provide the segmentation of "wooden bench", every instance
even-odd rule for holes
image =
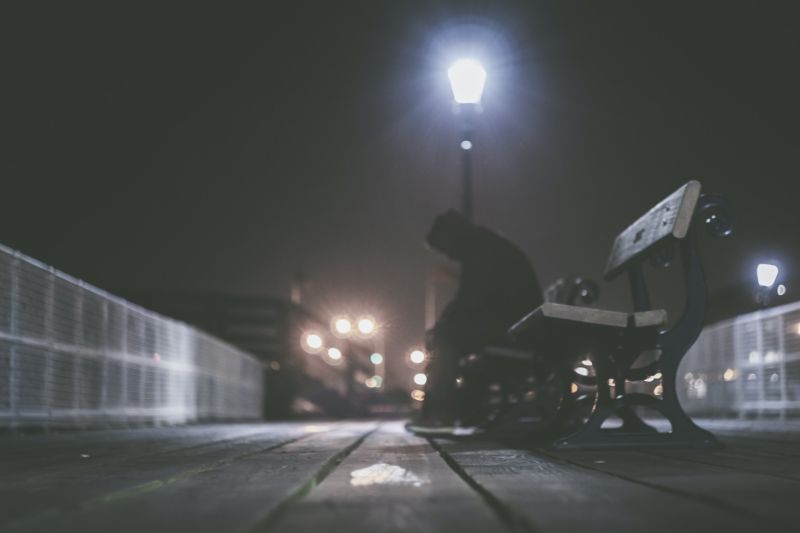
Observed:
[[[563,394],[563,385],[551,364],[535,352],[515,345],[510,341],[504,344],[486,346],[474,354],[467,354],[459,360],[460,371],[456,382],[460,398],[458,403],[462,411],[458,418],[483,427],[497,429],[504,425],[513,426],[514,432],[545,432],[553,426]],[[599,290],[595,281],[580,276],[566,275],[559,278],[545,288],[543,292],[545,302],[573,304],[579,301],[585,304],[592,304],[598,298]]]
[[[678,364],[702,331],[706,301],[706,285],[697,245],[696,232],[702,224],[715,236],[727,236],[732,230],[726,204],[719,197],[701,194],[701,183],[690,181],[656,205],[616,237],[605,272],[605,279],[612,280],[627,273],[633,301],[633,311],[624,312],[547,302],[523,318],[508,333],[518,344],[552,361],[567,388],[558,415],[570,433],[554,441],[555,448],[601,448],[654,446],[709,447],[718,446],[715,437],[692,422],[680,406],[675,387]],[[649,260],[657,266],[668,266],[675,246],[679,250],[685,281],[685,308],[680,318],[668,329],[666,310],[652,308],[644,276],[643,264]],[[640,408],[647,408],[661,414],[671,427],[668,432],[659,432],[643,420],[636,411]],[[651,384],[661,378],[659,393],[631,392],[640,382]],[[593,393],[588,411],[583,416],[577,407],[579,399],[587,397],[587,390]],[[648,356],[650,360],[641,366],[636,360]],[[612,419],[619,423],[618,427],[607,427]]]

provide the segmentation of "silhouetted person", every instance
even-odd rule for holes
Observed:
[[[445,308],[436,324],[427,334],[426,345],[430,358],[422,416],[416,427],[445,428],[454,425],[456,416],[455,387],[459,359],[465,355],[476,352],[486,345],[503,343],[510,326],[542,303],[542,294],[536,274],[525,254],[507,239],[486,228],[469,223],[461,214],[452,210],[437,216],[426,240],[430,247],[444,254],[461,266],[458,290],[454,298]]]

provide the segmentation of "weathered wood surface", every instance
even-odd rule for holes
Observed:
[[[646,451],[556,452],[488,441],[430,441],[407,434],[399,422],[381,423],[258,424],[0,437],[0,531],[188,531],[295,532],[314,531],[449,531],[467,533],[474,531],[649,531],[709,531],[796,530],[796,502],[800,496],[800,422],[760,421],[700,422],[719,435],[726,448],[718,451],[650,450]]]
[[[443,459],[427,440],[409,435],[399,423],[385,424],[374,433],[304,500],[286,512],[270,531],[288,532],[317,531],[324,524],[337,524],[338,531],[396,532],[450,532],[457,533],[503,531],[504,526],[492,509]]]

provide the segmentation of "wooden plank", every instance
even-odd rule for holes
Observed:
[[[645,485],[658,488],[711,504],[727,510],[732,514],[754,517],[763,522],[762,526],[784,527],[796,523],[796,502],[800,494],[800,482],[764,474],[732,469],[683,459],[638,452],[607,451],[603,452],[560,452],[556,456],[572,464],[603,472]]]
[[[297,495],[314,485],[321,470],[360,441],[375,425],[370,423],[339,424],[331,430],[317,433],[279,448],[229,456],[225,462],[217,468],[201,469],[186,476],[176,475],[159,485],[151,485],[139,490],[134,488],[85,502],[78,508],[24,524],[32,530],[57,526],[59,530],[88,532],[97,531],[135,532],[165,529],[196,532],[237,531],[251,531],[269,519],[270,514]]]
[[[89,464],[82,470],[69,469],[34,478],[31,482],[3,485],[0,489],[0,529],[9,523],[38,523],[49,517],[57,518],[80,510],[82,506],[95,502],[109,501],[125,495],[148,491],[184,478],[223,467],[230,462],[277,447],[285,443],[309,435],[302,425],[287,426],[283,425],[268,433],[260,433],[217,442],[207,446],[192,447],[134,457],[119,463],[115,462],[94,467]]]
[[[698,181],[690,181],[655,206],[618,235],[615,239],[605,272],[606,278],[612,278],[621,272],[631,261],[636,259],[653,246],[670,237],[678,239],[684,238],[687,234],[696,205],[700,195],[701,185]]]
[[[384,426],[373,434],[306,498],[291,508],[268,528],[271,532],[323,531],[327,530],[383,532],[394,531],[471,533],[504,530],[503,524],[477,493],[466,484],[442,459],[426,440],[407,434],[400,424],[393,423]]]
[[[746,513],[739,513],[696,499],[627,480],[592,469],[588,469],[534,452],[481,443],[466,443],[438,441],[446,453],[477,483],[492,494],[516,516],[520,516],[529,523],[531,528],[539,532],[644,531],[653,532],[696,531],[748,531],[759,526],[758,520]],[[601,460],[598,455],[589,462]],[[607,451],[603,457],[612,455]]]
[[[70,469],[85,470],[88,466],[95,467],[128,460],[133,457],[199,446],[205,446],[213,443],[240,438],[259,433],[274,432],[281,426],[252,424],[213,425],[163,428],[143,428],[134,430],[80,431],[58,434],[34,435],[8,435],[0,439],[0,485],[15,483],[29,483],[43,476],[60,474]]]
[[[722,450],[716,451],[697,451],[693,452],[666,450],[647,450],[647,454],[659,457],[682,460],[690,462],[727,468],[736,471],[761,474],[800,481],[800,458],[795,458],[767,453],[762,448],[770,448],[764,446],[760,448],[729,445]]]

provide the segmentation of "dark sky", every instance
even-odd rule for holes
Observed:
[[[303,268],[314,282],[311,304],[322,315],[338,309],[369,310],[387,323],[391,357],[422,338],[425,270],[432,258],[421,243],[434,214],[457,205],[459,197],[458,133],[445,72],[449,61],[468,49],[484,58],[489,76],[475,140],[476,218],[518,242],[531,257],[545,284],[568,270],[600,278],[613,235],[665,195],[690,178],[729,198],[737,211],[738,232],[734,241],[705,243],[712,289],[746,281],[759,257],[780,258],[789,269],[800,260],[798,193],[800,124],[800,35],[790,3],[754,2],[506,3],[484,2],[317,2],[230,3],[33,3],[0,12],[2,68],[2,129],[0,242],[108,290],[173,289],[287,296],[292,272]],[[624,306],[625,283],[602,288],[606,304]]]

